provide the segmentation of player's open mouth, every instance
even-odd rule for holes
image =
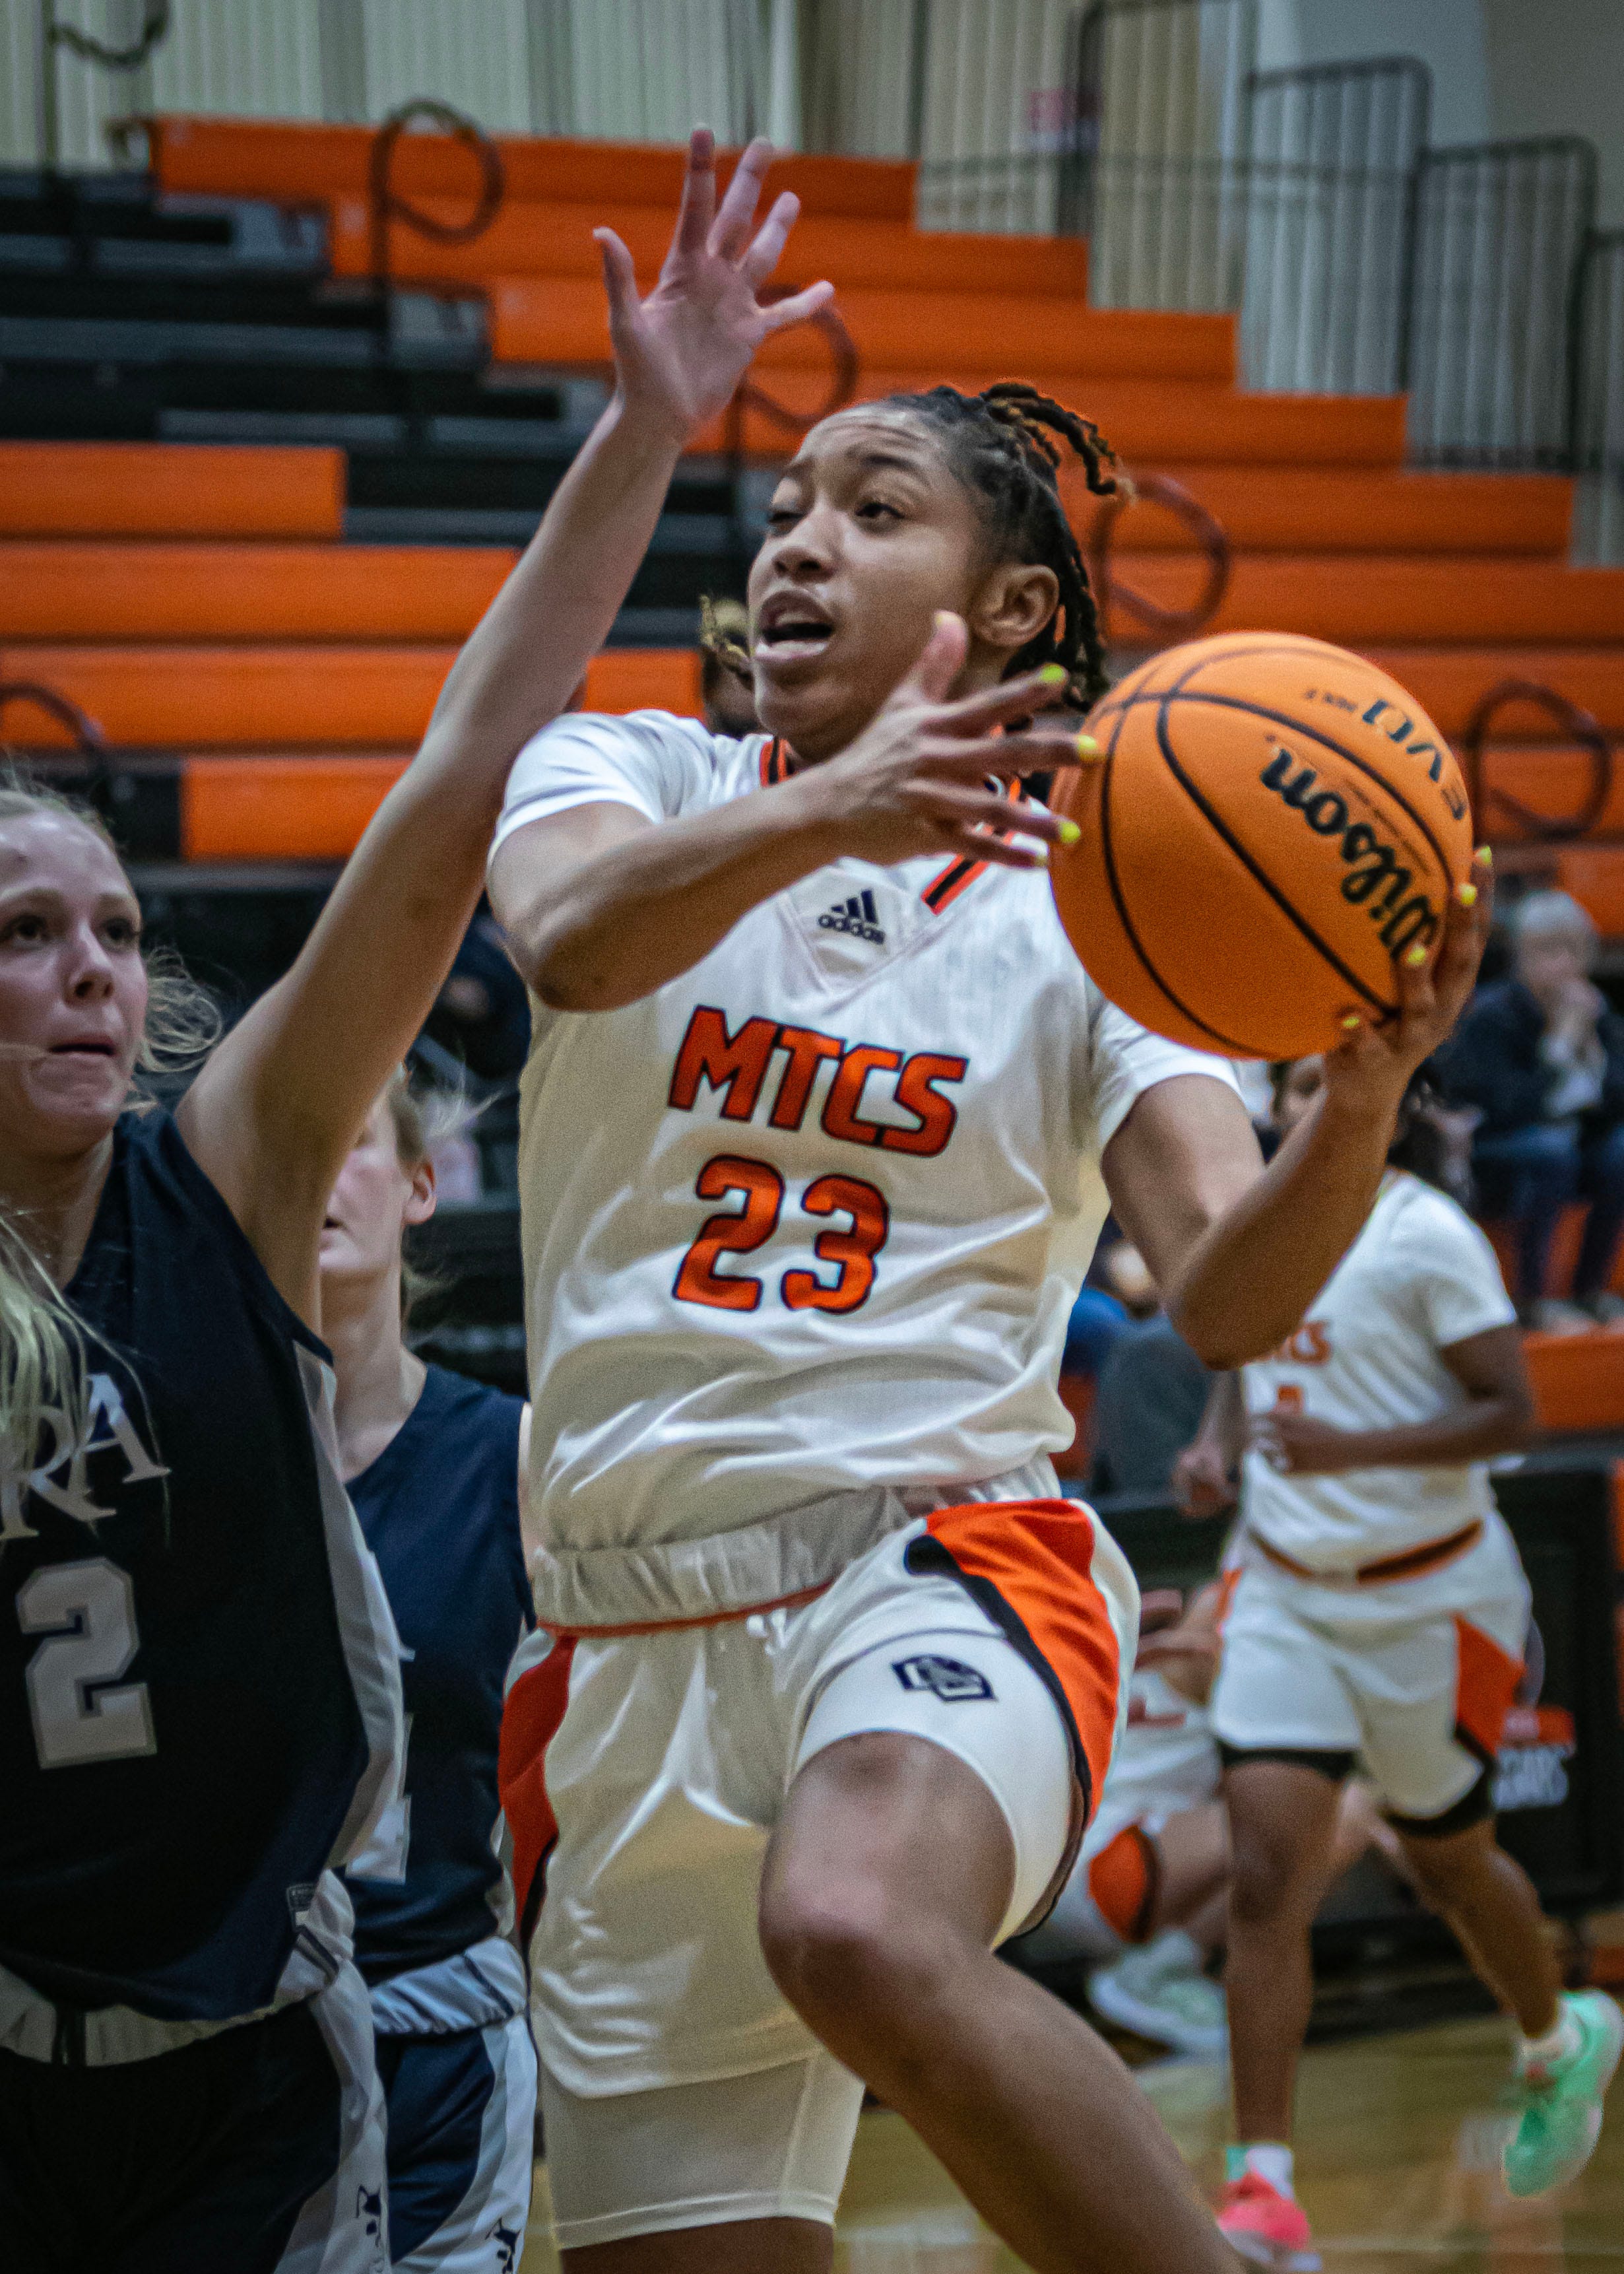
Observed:
[[[763,606],[756,625],[755,644],[757,653],[763,653],[780,662],[821,656],[832,636],[834,627],[816,606],[797,596],[770,599]]]
[[[115,1046],[110,1041],[86,1041],[60,1043],[52,1047],[50,1054],[57,1056],[81,1055],[111,1058],[116,1055]]]

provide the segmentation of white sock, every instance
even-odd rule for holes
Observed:
[[[1559,2001],[1557,2021],[1550,2031],[1541,2037],[1529,2038],[1519,2033],[1515,2064],[1520,2073],[1537,2067],[1542,2067],[1577,2053],[1583,2044],[1583,2034],[1578,2019],[1565,1999]]]
[[[1290,2146],[1277,2142],[1248,2143],[1246,2150],[1246,2165],[1283,2196],[1294,2196],[1294,2155]]]
[[[1183,1929],[1174,1927],[1165,1930],[1144,1947],[1146,1957],[1153,1957],[1159,1970],[1185,1974],[1199,1974],[1204,1969],[1205,1952]]]
[[[1254,2173],[1281,2195],[1294,2200],[1294,2156],[1291,2147],[1280,2142],[1238,2143],[1227,2150],[1228,2176],[1233,2180],[1247,2172]]]

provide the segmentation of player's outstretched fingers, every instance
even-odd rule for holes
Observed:
[[[800,215],[800,200],[792,192],[784,192],[775,201],[766,219],[744,253],[739,264],[741,275],[754,288],[757,288],[773,274],[789,234]]]
[[[710,127],[695,126],[691,132],[677,219],[669,256],[695,260],[704,253],[716,215],[715,138]]]
[[[1066,731],[1046,731],[1039,726],[1026,732],[1008,734],[987,734],[961,738],[945,734],[937,720],[926,720],[914,752],[923,770],[975,781],[990,775],[1011,779],[1094,762],[1079,755],[1077,735]]]
[[[967,733],[980,732],[1004,720],[1050,711],[1062,698],[1069,677],[1063,666],[1054,662],[959,697],[951,704],[951,716],[953,730]],[[1075,734],[1078,727],[1073,722],[1070,731]],[[1065,714],[1073,721],[1077,714]]]
[[[832,303],[835,297],[835,286],[825,279],[784,300],[772,303],[758,311],[761,326],[761,336],[764,338],[805,320]]]
[[[741,154],[709,234],[708,250],[725,259],[737,260],[746,249],[767,172],[774,155],[773,147],[765,138],[754,139]]]
[[[592,235],[599,249],[612,331],[636,310],[640,303],[635,262],[628,246],[613,230],[605,226],[594,229]]]
[[[940,832],[946,844],[978,860],[1023,870],[1047,867],[1051,843],[1070,841],[1076,826],[1052,815],[1042,806],[1014,803],[1004,794],[989,790],[961,790],[946,782],[933,785],[918,807],[921,817]]]

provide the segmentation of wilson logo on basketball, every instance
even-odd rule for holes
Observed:
[[[1348,871],[1341,882],[1342,896],[1352,905],[1365,906],[1385,946],[1396,957],[1416,942],[1429,945],[1440,930],[1440,915],[1427,893],[1412,890],[1414,877],[1391,845],[1383,842],[1368,822],[1351,819],[1346,800],[1334,788],[1320,786],[1316,769],[1300,764],[1294,753],[1275,743],[1275,757],[1259,777],[1263,786],[1278,794],[1288,807],[1301,813],[1309,828],[1321,838],[1340,840],[1339,852]]]

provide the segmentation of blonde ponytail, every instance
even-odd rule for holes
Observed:
[[[86,1418],[86,1331],[27,1235],[23,1220],[0,1202],[0,1502],[4,1502],[8,1479],[26,1472],[34,1458],[42,1417],[51,1408],[66,1414],[72,1443],[82,1438]],[[148,957],[149,1005],[137,1067],[148,1073],[175,1073],[198,1063],[219,1036],[222,1019],[212,999],[189,975],[174,951],[160,947]],[[87,829],[117,853],[111,836],[94,809],[10,770],[0,774],[0,824],[41,812],[59,815]]]
[[[42,1412],[53,1406],[82,1423],[85,1392],[84,1333],[78,1320],[14,1219],[0,1209],[0,1479],[26,1471],[32,1463]]]
[[[382,1099],[389,1114],[399,1165],[408,1173],[413,1172],[447,1143],[470,1132],[477,1119],[479,1110],[461,1089],[416,1089],[403,1065],[395,1069]],[[422,1267],[403,1253],[401,1271],[401,1315],[403,1332],[410,1329],[420,1308],[445,1295],[448,1284],[440,1274]]]

